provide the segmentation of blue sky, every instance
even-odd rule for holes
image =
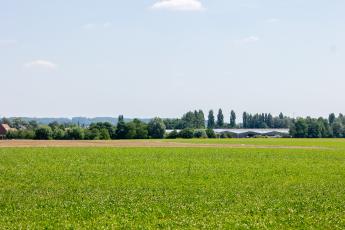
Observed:
[[[345,60],[345,0],[324,1],[316,0],[247,0],[243,1],[223,0],[164,0],[123,1],[111,0],[88,1],[82,0],[65,1],[29,0],[0,0],[0,83],[1,87],[0,116],[35,116],[39,117],[102,116],[150,117],[158,115],[164,117],[176,117],[191,109],[217,110],[221,106],[227,115],[232,108],[238,112],[270,112],[276,114],[281,111],[290,116],[325,116],[330,112],[344,112]]]

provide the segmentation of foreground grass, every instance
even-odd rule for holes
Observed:
[[[254,228],[274,228],[278,229],[301,228],[311,228],[328,229],[345,228],[345,152],[341,150],[281,149],[231,149],[193,148],[127,148],[123,149],[101,148],[1,148],[0,156],[0,229],[36,228],[86,228],[91,229],[114,228],[237,228],[241,229]]]

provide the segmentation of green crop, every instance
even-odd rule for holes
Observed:
[[[343,140],[281,140],[228,140],[228,143],[247,143],[259,145],[274,145],[327,147],[329,148],[300,149],[296,148],[290,149],[269,148],[265,149],[245,148],[234,149],[230,148],[0,148],[0,229],[123,229],[192,228],[217,229],[221,228],[236,229],[345,229],[345,149]],[[216,142],[220,140],[204,140],[204,142]],[[202,142],[202,140],[190,140],[190,142]]]

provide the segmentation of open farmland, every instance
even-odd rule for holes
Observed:
[[[334,139],[252,139],[196,140],[187,140],[96,142],[41,142],[5,141],[0,143],[0,229],[82,228],[91,229],[114,228],[142,228],[146,229],[167,228],[236,228],[240,229],[255,228],[283,229],[296,228],[340,229],[345,228],[345,141]]]

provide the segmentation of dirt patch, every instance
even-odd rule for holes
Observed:
[[[122,140],[100,141],[75,141],[67,140],[59,141],[53,140],[49,141],[35,140],[4,140],[0,142],[0,148],[3,147],[116,147],[120,148],[133,147],[159,147],[192,148],[256,148],[265,149],[269,148],[280,149],[329,149],[327,148],[318,147],[310,146],[283,146],[261,145],[234,144],[210,144],[190,143],[170,142],[155,140]]]

